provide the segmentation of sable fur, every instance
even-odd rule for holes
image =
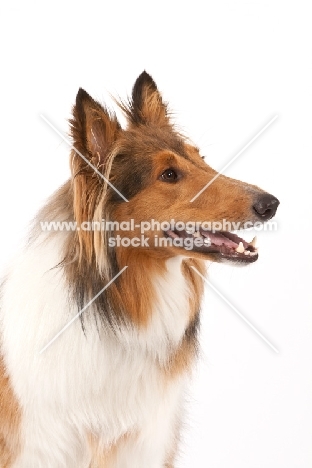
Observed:
[[[257,187],[220,175],[206,192],[190,204],[191,198],[217,173],[202,160],[198,149],[172,126],[168,109],[153,79],[144,71],[136,81],[129,101],[118,103],[128,119],[128,128],[122,129],[115,114],[90,97],[83,89],[79,89],[70,125],[74,148],[71,153],[71,178],[51,198],[35,219],[28,246],[8,271],[2,290],[0,325],[0,466],[7,468],[56,468],[173,468],[178,444],[185,385],[198,352],[198,338],[203,282],[192,266],[205,275],[205,260],[217,260],[214,255],[186,251],[178,247],[127,248],[123,247],[109,248],[108,240],[112,233],[99,231],[41,232],[38,221],[99,222],[103,219],[121,222],[135,218],[137,224],[144,220],[217,221],[224,219],[243,222],[256,219],[252,206],[255,199],[264,192]],[[39,357],[39,350],[125,266],[129,267],[92,304],[84,314]],[[169,168],[177,173],[177,181],[165,183],[160,175]],[[139,229],[114,233],[131,237],[140,235]],[[107,184],[108,180],[127,198],[127,203]],[[148,231],[146,236],[165,236],[161,231]],[[92,164],[104,177],[95,172]]]

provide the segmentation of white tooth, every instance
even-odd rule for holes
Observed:
[[[246,256],[250,255],[251,252],[246,250],[244,251],[244,255],[248,255]]]
[[[187,229],[185,230],[187,234],[193,234],[194,232],[194,231],[190,229]]]
[[[257,255],[257,252],[250,252],[250,256],[254,256]]]
[[[255,248],[256,248],[257,238],[256,236],[255,236],[250,243],[250,245],[254,247]]]
[[[209,238],[208,238],[204,238],[204,244],[209,244],[210,246],[211,242]]]
[[[240,242],[238,246],[235,250],[237,251],[235,252],[241,253],[245,252],[243,251],[245,250],[242,242]]]
[[[193,236],[196,237],[202,237],[199,231],[195,231],[197,232],[193,233]]]

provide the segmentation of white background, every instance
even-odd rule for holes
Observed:
[[[218,170],[232,157],[277,113],[278,119],[239,158],[225,173],[230,176],[256,184],[277,196],[281,202],[277,217],[278,231],[259,235],[260,257],[256,264],[242,268],[214,265],[209,268],[210,281],[280,350],[278,355],[252,331],[208,286],[202,310],[202,355],[189,392],[188,410],[177,468],[307,468],[312,466],[312,384],[311,231],[312,69],[311,64],[312,32],[309,2],[259,1],[244,0],[141,2],[135,1],[43,2],[30,0],[2,3],[0,16],[1,52],[1,180],[0,189],[1,211],[1,265],[5,264],[24,232],[24,228],[48,195],[69,176],[68,147],[38,116],[42,113],[64,132],[78,87],[82,86],[96,99],[110,103],[108,93],[125,97],[143,68],[152,75],[176,114],[176,121],[199,146],[213,167]]]

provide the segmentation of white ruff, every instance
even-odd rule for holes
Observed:
[[[91,433],[99,437],[104,447],[108,447],[124,434],[131,432],[137,435],[135,442],[125,443],[113,468],[162,468],[167,454],[173,442],[174,430],[182,408],[185,376],[177,377],[174,382],[166,383],[155,362],[165,360],[170,347],[180,342],[188,322],[188,291],[186,282],[181,272],[181,258],[170,260],[167,264],[168,271],[164,278],[154,278],[158,298],[149,328],[142,333],[124,329],[117,337],[107,332],[98,332],[95,321],[86,320],[86,335],[78,318],[41,356],[38,352],[55,336],[77,312],[68,299],[68,288],[61,270],[55,267],[62,257],[55,241],[32,246],[16,260],[8,274],[3,290],[1,309],[1,322],[4,357],[12,385],[23,412],[22,423],[22,452],[13,468],[88,468],[91,460],[87,437]],[[84,313],[87,320],[88,314],[87,309]]]

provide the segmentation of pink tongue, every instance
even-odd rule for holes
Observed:
[[[236,243],[224,236],[220,233],[215,233],[209,232],[209,234],[207,233],[201,232],[205,237],[209,238],[212,244],[218,246],[224,245],[229,248],[235,248],[239,245]]]

